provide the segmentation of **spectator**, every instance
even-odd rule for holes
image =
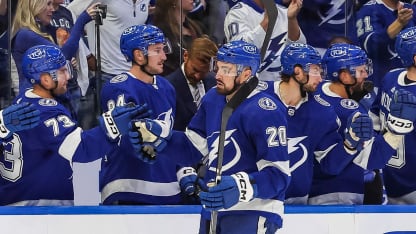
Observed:
[[[382,77],[390,70],[396,68],[401,67],[401,64],[394,47],[395,37],[401,30],[416,25],[416,8],[410,4],[395,0],[372,0],[363,5],[357,13],[357,20],[356,24],[357,36],[361,47],[365,49],[370,59],[372,59],[374,68],[374,74],[370,78],[374,83],[376,93],[382,85]]]
[[[171,44],[173,53],[167,56],[167,60],[164,64],[164,70],[161,76],[166,76],[179,68],[183,61],[182,60],[183,52],[188,49],[194,39],[195,39],[203,35],[203,31],[200,26],[193,20],[188,17],[188,13],[193,10],[193,0],[156,0],[155,11],[152,17],[152,24],[160,28],[164,33]]]
[[[29,48],[35,45],[51,45],[55,44],[53,38],[45,29],[46,26],[50,24],[51,19],[54,9],[52,0],[33,0],[31,1],[19,1],[14,19],[12,31],[12,52],[17,68],[19,75],[19,92],[23,93],[26,89],[30,87],[30,83],[23,76],[21,67],[22,57],[25,51]],[[95,5],[91,5],[80,17],[76,22],[66,43],[61,48],[67,60],[71,60],[78,48],[78,43],[83,33],[83,29],[85,24],[92,20],[92,17],[95,17],[96,11]]]
[[[176,107],[177,109],[173,129],[177,130],[184,131],[189,122],[199,107],[202,98],[209,89],[215,86],[216,82],[214,74],[209,72],[211,57],[215,56],[218,49],[214,42],[207,37],[202,37],[194,40],[189,49],[184,51],[184,63],[175,71],[166,77],[174,87],[176,91]]]
[[[60,49],[53,45],[39,45],[31,48],[22,57],[22,71],[28,81],[33,85],[33,89],[28,89],[17,97],[15,104],[24,103],[31,103],[40,113],[39,125],[30,129],[19,129],[10,137],[3,142],[3,146],[7,149],[0,152],[1,165],[6,166],[5,170],[1,170],[0,189],[0,205],[30,206],[35,205],[73,205],[72,162],[88,162],[103,157],[111,148],[115,147],[121,134],[125,134],[132,117],[147,117],[146,109],[140,106],[136,107],[121,107],[104,114],[100,121],[100,126],[87,131],[82,131],[76,124],[67,110],[53,97],[65,93],[67,89],[67,82],[70,77],[67,61]],[[136,116],[136,114],[144,114],[141,116]]]
[[[258,71],[260,80],[271,80],[275,81],[280,79],[279,74],[281,70],[280,55],[285,45],[294,42],[306,43],[306,39],[302,33],[298,24],[297,16],[302,6],[302,0],[292,0],[287,9],[281,5],[276,4],[278,14],[275,26],[262,65]],[[224,26],[226,37],[228,41],[239,40],[243,40],[254,44],[259,48],[261,48],[266,34],[269,18],[261,0],[251,0],[239,2],[229,11],[225,19]]]
[[[95,3],[99,2],[103,5],[107,5],[107,11],[106,18],[102,20],[102,24],[100,28],[101,76],[102,81],[107,81],[117,75],[130,69],[130,64],[125,59],[123,55],[120,51],[120,37],[124,29],[130,26],[144,24],[148,18],[149,8],[149,0],[139,1],[109,0],[74,0],[67,6],[78,18],[85,7],[95,2]],[[86,26],[86,31],[88,38],[88,43],[90,50],[96,56],[96,43],[95,24],[92,22]]]

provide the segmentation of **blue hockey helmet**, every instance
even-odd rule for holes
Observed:
[[[416,53],[416,27],[411,27],[403,30],[397,35],[395,43],[395,49],[398,54],[398,55],[401,60],[404,67],[408,67],[413,65],[414,63],[414,56]]]
[[[355,67],[363,65],[367,65],[366,69],[369,77],[372,73],[372,64],[370,59],[368,59],[367,55],[364,50],[357,46],[349,44],[343,43],[337,43],[330,46],[326,51],[323,57],[322,62],[326,71],[328,79],[334,81],[338,80],[339,73],[341,69],[347,69],[355,78]]]
[[[24,75],[28,80],[31,84],[40,83],[40,78],[41,74],[45,73],[49,73],[53,80],[57,80],[57,75],[56,71],[64,66],[68,65],[67,64],[66,58],[58,47],[51,45],[38,45],[28,49],[25,53],[22,60],[22,70]]]
[[[127,61],[133,61],[133,51],[137,49],[141,50],[146,56],[148,53],[148,46],[160,43],[166,44],[165,37],[163,33],[158,27],[151,25],[145,24],[139,25],[131,26],[125,29],[122,34],[120,38],[120,47],[122,54],[126,57]]]
[[[236,40],[225,44],[221,47],[219,49],[217,53],[216,60],[238,65],[237,66],[237,76],[242,72],[244,67],[250,67],[253,75],[256,73],[259,68],[261,59],[260,55],[259,50],[255,45],[241,40]]]
[[[312,64],[321,65],[321,57],[319,53],[316,49],[309,45],[300,43],[292,43],[287,45],[282,52],[280,59],[281,59],[282,69],[282,74],[289,75],[293,74],[293,70],[296,65],[300,65],[305,71],[309,71],[309,66]]]

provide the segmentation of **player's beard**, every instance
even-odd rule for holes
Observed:
[[[223,88],[219,88],[217,84],[217,86],[216,89],[219,94],[224,95],[229,95],[235,92],[241,85],[242,84],[237,84],[236,79],[234,79],[234,84],[232,88],[227,87],[224,82],[220,82],[222,83]]]
[[[350,98],[358,102],[359,101],[366,95],[371,92],[372,92],[374,86],[372,82],[370,81],[365,81],[360,84],[357,84],[351,87],[351,94],[349,98]]]

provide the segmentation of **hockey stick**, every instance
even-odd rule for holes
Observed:
[[[261,48],[261,60],[264,61],[264,59],[273,31],[274,28],[277,20],[278,12],[276,5],[276,3],[272,0],[262,0],[264,7],[267,11],[268,17],[269,20],[265,37]]]
[[[258,79],[255,77],[250,78],[236,93],[225,106],[222,112],[220,133],[218,147],[218,155],[217,160],[216,175],[214,185],[220,184],[221,179],[224,151],[225,134],[228,120],[233,112],[247,97],[256,87],[258,83]],[[218,215],[217,211],[211,211],[210,234],[216,234],[217,219],[217,215]]]

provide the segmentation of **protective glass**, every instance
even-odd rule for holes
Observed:
[[[321,64],[306,64],[305,68],[304,66],[304,71],[310,76],[321,76],[323,78],[325,77],[326,73]]]
[[[161,53],[167,54],[171,54],[172,53],[172,49],[171,45],[169,41],[165,41],[167,42],[163,44],[163,46],[155,48],[151,50],[148,50],[148,52],[147,56],[156,56],[161,55]]]
[[[210,63],[210,71],[222,76],[238,76],[237,67],[235,64],[228,63],[226,62],[218,61],[216,57],[212,57]]]

